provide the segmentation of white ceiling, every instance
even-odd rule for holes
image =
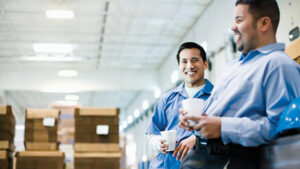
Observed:
[[[0,0],[0,90],[5,90],[10,97],[9,101],[14,102],[15,106],[26,107],[42,107],[50,104],[49,101],[59,99],[59,94],[49,94],[40,91],[55,89],[65,90],[70,89],[81,91],[85,95],[94,95],[80,98],[81,104],[85,106],[114,106],[122,108],[126,108],[135,94],[142,90],[150,90],[158,86],[157,71],[164,61],[177,46],[181,40],[200,16],[211,0],[41,0]],[[36,53],[33,49],[33,43],[63,43],[72,44],[73,52],[68,54],[58,53]],[[74,10],[74,19],[47,19],[44,12],[49,9],[62,10]],[[58,78],[57,71],[61,69],[76,69],[79,75],[75,78]],[[51,59],[58,56],[73,61],[31,61],[27,59],[45,56]]]

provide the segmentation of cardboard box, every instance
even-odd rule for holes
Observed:
[[[13,112],[11,106],[7,105],[2,106],[1,104],[0,109],[0,140],[8,140],[11,142],[15,141],[14,140],[15,132],[15,126],[16,122],[15,121],[15,117]]]
[[[291,44],[287,46],[285,51],[291,58],[295,60],[299,57],[300,57],[300,38],[297,39],[291,43]]]
[[[120,145],[117,143],[76,143],[75,142],[74,147],[75,152],[107,152],[107,153],[112,152],[120,152]]]
[[[0,150],[5,150],[14,151],[15,150],[15,146],[14,146],[13,142],[12,142],[8,140],[0,140]]]
[[[78,143],[119,143],[119,109],[117,108],[76,108],[75,111],[75,142]],[[99,135],[96,133],[96,129],[98,125],[108,126],[108,134]]]
[[[300,64],[300,58],[299,56],[296,60],[297,63]]]
[[[16,157],[16,169],[64,169],[64,153],[62,152],[56,151],[52,152],[30,151],[26,151],[22,152],[17,152]]]
[[[33,150],[31,151],[39,150],[43,151],[44,150],[57,150],[58,148],[58,137],[57,133],[58,127],[58,121],[60,112],[58,110],[40,109],[26,109],[25,133],[25,146],[26,150]],[[50,124],[46,124],[44,123],[44,119],[50,119]]]
[[[56,142],[50,143],[52,142],[25,142],[25,146],[28,152],[29,151],[54,151],[58,150],[58,143]]]
[[[119,169],[120,167],[120,161],[121,153],[119,152],[115,152],[117,153],[75,153],[74,155],[75,165],[75,169]]]
[[[12,169],[13,165],[13,156],[11,152],[4,150],[0,150],[0,169]]]

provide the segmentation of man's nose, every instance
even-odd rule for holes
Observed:
[[[232,31],[236,31],[237,29],[237,25],[234,23],[231,27],[231,29]]]
[[[188,68],[192,68],[193,66],[192,62],[190,60],[189,62],[188,60],[187,65]]]

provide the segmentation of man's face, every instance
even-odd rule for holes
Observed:
[[[253,23],[253,18],[251,14],[249,13],[248,8],[249,10],[249,5],[240,4],[236,6],[234,15],[235,21],[235,22],[231,29],[234,31],[234,39],[238,50],[245,54],[248,54],[250,50],[257,49],[258,45],[258,33],[256,27]]]
[[[188,87],[196,87],[201,85],[204,84],[204,71],[208,66],[208,64],[206,60],[204,63],[200,55],[200,50],[196,48],[192,48],[190,49],[184,49],[180,52],[179,57],[179,69],[182,74],[184,78],[185,84]]]

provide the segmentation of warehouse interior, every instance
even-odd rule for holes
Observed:
[[[75,108],[119,108],[118,118],[121,153],[120,168],[130,168],[134,169],[147,168],[149,162],[156,154],[147,143],[145,130],[152,116],[157,99],[165,92],[179,85],[182,81],[176,59],[176,52],[181,43],[189,41],[201,44],[207,52],[209,67],[205,72],[205,78],[215,83],[227,64],[242,54],[235,49],[231,27],[234,21],[233,16],[235,0],[139,0],[47,0],[43,1],[33,0],[0,0],[0,105],[11,105],[16,120],[14,143],[16,152],[25,150],[24,142],[26,114],[26,109],[53,109],[62,111],[61,118],[66,120],[66,128],[59,128],[58,135],[60,143],[59,151],[65,152],[65,169],[74,169],[74,114]],[[277,42],[285,42],[287,46],[297,40],[291,40],[290,31],[300,26],[299,0],[277,0],[281,12],[280,21],[277,33]],[[67,10],[67,17],[63,18],[51,15],[52,10]]]

